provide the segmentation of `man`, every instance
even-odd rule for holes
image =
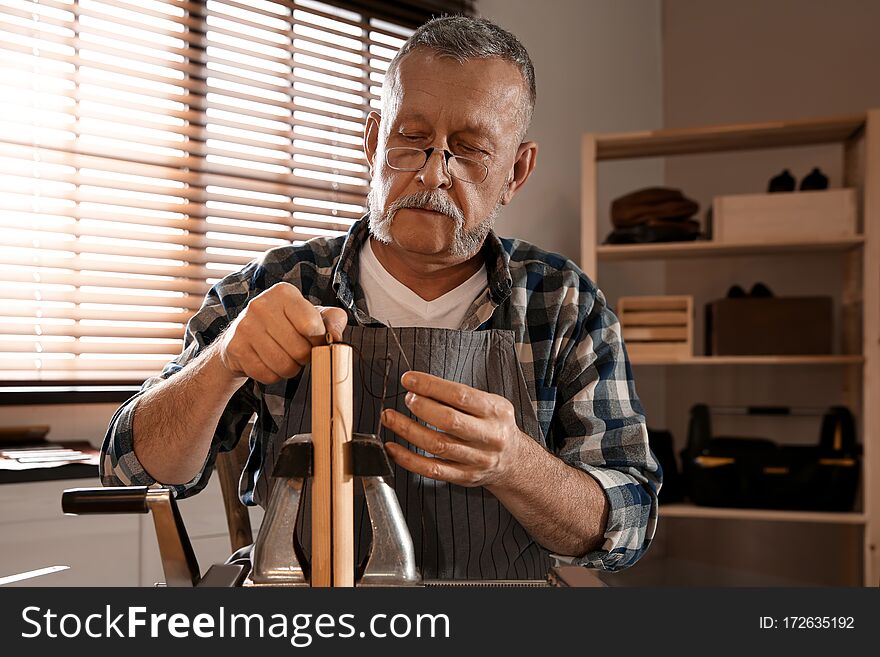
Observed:
[[[530,578],[544,575],[551,552],[587,566],[613,571],[631,565],[644,553],[655,531],[660,470],[648,447],[647,434],[616,320],[599,289],[571,262],[522,242],[497,238],[492,228],[500,207],[510,203],[534,170],[538,145],[524,140],[535,102],[534,72],[528,54],[516,38],[487,20],[447,16],[430,21],[411,36],[390,65],[383,88],[383,114],[372,112],[365,122],[364,149],[372,174],[368,216],[356,223],[347,236],[274,249],[214,287],[187,329],[184,352],[116,413],[105,441],[102,475],[105,485],[164,483],[184,497],[205,487],[218,450],[232,448],[253,413],[258,415],[243,480],[243,501],[265,503],[271,467],[282,439],[309,428],[299,420],[308,401],[303,382],[312,346],[323,343],[325,332],[357,344],[359,354],[402,354],[403,389],[381,416],[387,452],[397,466],[395,483],[424,577],[479,578]],[[375,418],[365,411],[365,426]]]

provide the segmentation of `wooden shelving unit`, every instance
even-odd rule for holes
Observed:
[[[740,520],[858,526],[864,538],[860,555],[864,585],[877,586],[880,577],[880,389],[880,109],[861,114],[831,118],[608,134],[587,134],[582,137],[581,244],[581,268],[602,287],[599,265],[604,262],[674,261],[679,259],[768,256],[838,253],[844,265],[843,287],[840,299],[841,341],[845,353],[823,356],[697,356],[675,360],[633,360],[635,366],[719,367],[718,376],[727,376],[728,368],[761,367],[761,376],[773,376],[772,368],[783,368],[777,376],[793,368],[842,367],[843,390],[837,391],[857,413],[857,432],[864,453],[858,511],[847,513],[710,508],[683,504],[661,505],[660,518]],[[598,231],[598,166],[602,161],[803,146],[833,143],[842,144],[844,165],[843,185],[858,190],[860,211],[858,235],[847,239],[750,243],[719,243],[708,241],[636,245],[600,245]]]
[[[786,147],[850,141],[858,138],[865,127],[866,119],[865,113],[838,117],[715,126],[657,131],[647,131],[594,135],[596,143],[596,160],[607,160],[665,156]]]
[[[633,365],[679,366],[776,366],[859,365],[864,364],[864,358],[859,355],[819,355],[815,356],[695,356],[687,359],[677,360],[630,359]]]
[[[749,509],[706,507],[684,504],[669,504],[660,506],[660,518],[726,519],[735,520],[755,520],[775,522],[792,522],[864,525],[867,521],[867,514],[855,512],[841,513],[831,512],[795,511],[760,509]]]
[[[621,245],[599,245],[595,252],[600,261],[648,260],[678,258],[713,258],[721,256],[764,255],[775,255],[791,253],[814,253],[848,251],[861,247],[865,241],[861,235],[853,238],[825,241],[809,241],[777,243],[750,243],[737,244],[702,241],[671,243]]]

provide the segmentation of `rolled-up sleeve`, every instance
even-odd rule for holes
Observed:
[[[245,304],[249,288],[247,282],[248,268],[228,277],[209,290],[200,309],[187,324],[182,352],[164,367],[161,373],[145,381],[138,393],[121,405],[112,418],[103,442],[99,473],[103,486],[152,485],[157,483],[141,464],[134,451],[133,418],[138,401],[146,391],[178,373],[203,352],[205,348],[219,336]],[[179,498],[195,494],[207,485],[218,451],[232,450],[257,407],[252,381],[249,381],[234,394],[221,416],[203,468],[191,481],[178,485],[169,486]],[[170,423],[176,418],[169,418]]]
[[[607,497],[609,513],[603,543],[599,549],[571,559],[572,563],[609,571],[619,570],[634,564],[646,551],[655,533],[657,522],[657,496],[662,480],[662,470],[650,450],[644,414],[637,396],[631,369],[622,339],[619,321],[607,304],[600,290],[595,290],[595,301],[581,321],[557,379],[557,402],[554,420],[553,447],[558,457],[568,464],[589,474],[601,485]]]

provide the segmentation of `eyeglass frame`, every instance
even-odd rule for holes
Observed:
[[[477,185],[482,184],[487,178],[489,174],[489,168],[486,164],[473,159],[457,155],[446,149],[442,149],[437,147],[431,147],[424,149],[420,149],[415,147],[401,146],[394,146],[385,149],[386,162],[390,168],[396,171],[406,171],[410,172],[421,171],[427,164],[435,151],[441,152],[444,156],[444,165],[449,176],[465,183]],[[388,162],[388,153],[394,150],[400,151],[402,150],[420,152],[425,156],[425,161],[419,168],[401,168],[393,166]],[[452,173],[449,168],[449,161],[454,158],[479,165],[484,171],[484,175],[480,180],[476,181],[467,180]]]

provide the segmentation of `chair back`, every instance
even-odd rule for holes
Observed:
[[[227,522],[231,549],[232,553],[254,542],[248,509],[241,501],[239,497],[239,480],[248,456],[249,449],[247,437],[250,431],[250,424],[233,451],[219,453],[216,462],[216,470],[220,483]]]

